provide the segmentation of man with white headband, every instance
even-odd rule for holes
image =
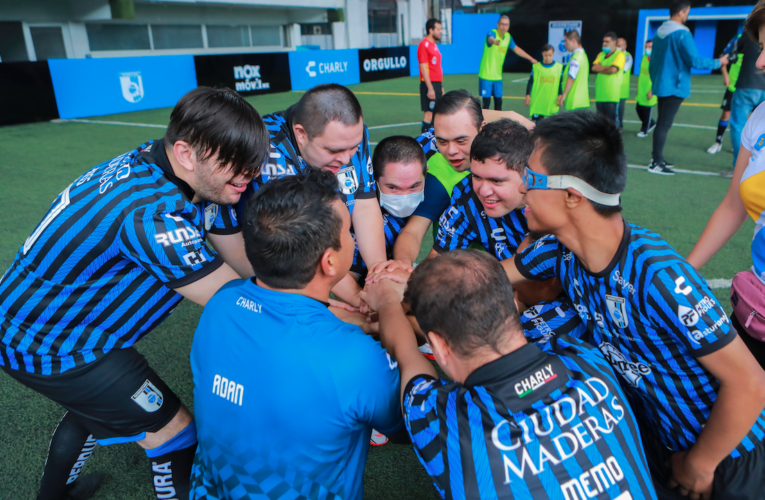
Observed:
[[[512,283],[557,277],[588,331],[582,338],[598,347],[620,377],[641,428],[649,468],[660,500],[691,498],[726,498],[761,498],[761,479],[749,480],[762,466],[765,407],[765,373],[739,337],[703,277],[659,235],[622,220],[619,194],[626,188],[627,166],[622,137],[611,119],[582,110],[547,118],[538,124],[533,135],[535,144],[522,186],[529,230],[549,234],[502,263]]]

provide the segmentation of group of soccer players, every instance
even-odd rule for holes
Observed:
[[[96,446],[135,442],[145,450],[157,499],[288,498],[363,498],[363,470],[374,429],[374,445],[390,440],[411,445],[442,498],[615,499],[761,499],[765,456],[765,373],[736,333],[704,278],[659,235],[623,220],[620,195],[626,187],[627,163],[617,118],[580,110],[551,115],[535,125],[512,112],[484,111],[480,99],[458,89],[433,100],[432,127],[419,137],[393,136],[382,140],[372,154],[361,106],[350,89],[330,83],[312,88],[287,110],[262,116],[231,89],[196,88],[177,102],[165,136],[90,169],[62,191],[0,279],[0,365],[10,377],[61,405],[66,411],[53,433],[37,499],[89,499],[102,479],[82,471]],[[193,341],[194,416],[132,345],[166,319],[184,297],[204,307]],[[558,102],[579,99],[580,88],[570,70]],[[426,260],[415,267],[425,236],[432,226],[435,238]]]

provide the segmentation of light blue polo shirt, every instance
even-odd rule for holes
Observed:
[[[260,287],[251,280],[234,280],[217,292],[204,309],[193,342],[191,357],[194,386],[194,411],[199,442],[192,474],[192,499],[294,499],[300,496],[314,498],[359,499],[363,498],[363,475],[372,427],[387,435],[403,425],[399,398],[400,382],[398,367],[381,346],[359,328],[338,320],[322,302],[300,295],[268,290]]]

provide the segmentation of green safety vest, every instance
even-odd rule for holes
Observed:
[[[461,172],[457,172],[439,151],[427,160],[428,173],[436,177],[443,186],[450,198],[452,194],[454,187],[466,177],[470,174],[469,170]],[[433,236],[435,240],[437,234],[439,225],[437,220],[432,225]]]
[[[575,80],[564,102],[564,109],[568,111],[583,108],[590,108],[590,103],[588,82],[589,74],[589,61],[585,52],[582,50],[572,54],[566,67],[564,79],[567,82],[571,60],[576,60],[579,65],[579,71]]]
[[[595,84],[596,102],[620,102],[621,87],[623,79],[623,71],[617,71],[616,73],[608,74],[598,73]],[[600,65],[606,67],[611,66],[620,55],[624,57],[619,50],[615,50],[612,54],[604,58],[601,55]]]
[[[649,72],[649,57],[644,55],[641,62],[636,99],[638,105],[646,107],[651,107],[657,105],[658,99],[656,95],[652,95],[651,100],[647,99],[648,92],[652,90],[652,83]]]
[[[630,68],[623,71],[623,77],[620,96],[621,99],[628,99],[630,94],[630,79],[632,72],[632,65]],[[627,65],[626,60],[633,56],[627,52],[624,52],[625,56],[625,69]],[[634,66],[634,60],[633,63]]]
[[[480,79],[492,81],[501,81],[503,78],[502,71],[504,62],[512,36],[507,32],[503,39],[499,39],[498,30],[494,29],[490,32],[495,39],[500,40],[500,44],[487,46],[486,39],[484,39],[484,43],[483,52],[478,75]]]
[[[729,71],[730,85],[728,86],[728,90],[735,93],[737,80],[739,76],[744,56],[743,54],[738,54],[737,61],[730,67]]]
[[[555,61],[551,67],[545,67],[542,63],[538,62],[533,65],[533,82],[530,97],[530,106],[529,113],[532,115],[551,116],[559,112],[559,108],[557,105],[557,100],[563,65]]]

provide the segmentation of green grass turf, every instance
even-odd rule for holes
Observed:
[[[0,270],[7,269],[20,246],[46,212],[53,198],[79,175],[98,163],[132,149],[147,139],[161,137],[162,129],[74,123],[40,123],[0,128],[0,197],[6,208],[5,223],[0,226]],[[730,183],[725,178],[682,175],[667,178],[631,168],[623,201],[625,219],[652,229],[666,238],[683,256],[688,254]],[[23,500],[34,498],[51,434],[63,412],[60,407],[0,373],[0,450],[5,458],[0,469],[0,499]],[[188,358],[192,338],[201,308],[185,300],[170,318],[138,344],[138,349],[183,401],[193,409],[191,374]],[[371,450],[365,474],[365,497],[371,499],[438,498],[411,448],[392,444]],[[95,499],[153,499],[146,455],[135,445],[98,447],[85,471],[105,473],[107,479]],[[713,172],[730,168],[731,156],[727,136],[723,152],[711,157],[704,152],[714,139],[714,131],[675,127],[671,130],[665,156],[680,168]],[[358,94],[369,126],[420,122],[419,96]],[[693,88],[710,93],[694,93],[687,102],[715,105],[708,107],[682,106],[675,122],[716,127],[723,88],[718,76],[693,76]],[[749,245],[754,225],[750,221],[701,271],[708,278],[729,278],[751,265]],[[652,140],[635,138],[640,125],[626,124],[624,136],[630,164],[648,164]],[[356,92],[417,93],[417,79],[403,78],[350,87]],[[100,117],[92,119],[167,125],[170,108]],[[248,98],[261,113],[277,111],[295,102],[300,94],[291,92]],[[477,92],[476,75],[448,75],[445,81],[446,90],[462,88]],[[372,143],[393,134],[418,135],[419,125],[371,130]],[[510,83],[527,75],[505,74],[505,96],[523,97],[526,82]],[[526,114],[522,99],[505,99],[505,107]],[[729,311],[728,290],[716,290],[716,294]],[[626,120],[638,121],[633,104],[627,105]],[[423,246],[424,255],[432,242],[429,234]]]

